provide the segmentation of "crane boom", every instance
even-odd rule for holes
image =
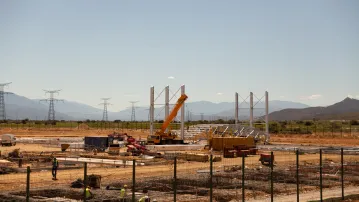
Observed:
[[[178,112],[186,100],[187,100],[188,96],[186,94],[182,94],[180,98],[178,99],[176,104],[175,106],[168,117],[167,117],[162,126],[160,132],[163,133],[164,133],[166,129],[173,120],[177,115]]]

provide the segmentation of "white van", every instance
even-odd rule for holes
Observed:
[[[2,142],[1,140],[1,145],[4,146],[15,146],[16,144],[16,140],[15,135],[11,134],[3,134],[1,138]]]

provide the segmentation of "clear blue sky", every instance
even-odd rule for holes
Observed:
[[[229,0],[224,1],[200,0],[167,1],[163,0],[145,1],[98,1],[88,0],[58,1],[0,0],[0,83],[12,81],[9,91],[31,98],[44,98],[43,89],[63,89],[59,96],[64,99],[82,102],[97,107],[101,97],[111,97],[111,110],[123,109],[129,106],[131,100],[138,100],[140,105],[149,105],[149,88],[153,84],[158,92],[168,84],[174,92],[185,83],[189,101],[207,100],[212,102],[233,101],[235,91],[244,97],[252,91],[260,98],[267,89],[271,100],[285,100],[296,101],[312,105],[327,105],[342,100],[348,95],[359,96],[359,0],[300,0],[296,1],[276,0],[255,0],[251,1]],[[175,79],[168,79],[171,75]]]

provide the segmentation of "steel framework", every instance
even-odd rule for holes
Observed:
[[[48,99],[44,99],[40,100],[40,102],[42,101],[49,102],[49,103],[48,120],[51,121],[57,120],[55,118],[55,109],[54,102],[63,101],[61,102],[65,101],[61,99],[56,99],[54,98],[54,94],[60,94],[58,93],[62,90],[43,90],[45,91],[45,95],[48,94],[50,95]]]
[[[131,118],[131,122],[132,122],[136,121],[135,110],[135,103],[139,102],[137,101],[130,101],[130,102],[132,105]]]
[[[153,135],[153,131],[154,129],[153,125],[155,117],[154,114],[155,109],[155,105],[163,105],[163,103],[161,104],[155,104],[155,102],[160,96],[163,92],[164,90],[165,92],[165,119],[168,117],[169,113],[170,102],[176,95],[179,91],[181,91],[181,95],[184,94],[185,94],[185,85],[183,85],[174,93],[170,99],[170,90],[169,86],[167,86],[158,94],[156,98],[155,97],[155,92],[154,87],[153,85],[150,89],[150,111],[149,115],[150,119],[150,134]],[[181,113],[180,118],[181,126],[180,135],[181,139],[184,139],[184,134],[185,110],[185,106],[184,104],[181,108]]]
[[[102,121],[108,121],[108,113],[107,106],[112,104],[107,101],[112,98],[101,98],[102,101],[103,99],[103,103],[98,104],[100,105],[104,105],[103,113],[103,117]]]
[[[243,102],[239,103],[238,100],[239,95],[236,91],[235,96],[235,126],[237,129],[237,133],[235,134],[242,136],[254,135],[258,138],[263,135],[265,139],[265,143],[269,143],[270,139],[269,128],[269,104],[268,93],[266,90],[265,93],[263,97],[259,98],[254,95],[251,91],[249,97],[250,101],[249,106],[250,111],[249,118],[249,123],[250,123],[249,127],[241,126],[240,127],[239,120],[239,109],[242,109],[238,106],[243,103],[247,103],[247,102],[248,96],[245,100],[241,97]],[[254,111],[255,107],[264,97],[265,99],[265,113],[264,120],[265,128],[265,132],[259,131],[254,127],[253,128],[254,118]],[[254,101],[254,97],[257,98],[257,102],[255,104]],[[258,119],[262,118],[259,115]],[[261,108],[257,108],[255,109],[259,109]]]
[[[10,84],[12,83],[10,82],[6,83],[1,83],[0,86],[0,120],[6,120],[7,117],[6,116],[5,97],[4,99],[5,96],[3,95],[7,94],[11,94],[13,93],[5,92],[4,91],[4,87],[9,85]]]

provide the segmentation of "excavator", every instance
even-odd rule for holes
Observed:
[[[152,145],[161,145],[180,144],[185,144],[183,140],[179,140],[175,138],[178,136],[169,130],[166,133],[166,129],[177,115],[178,112],[188,97],[186,94],[182,94],[180,98],[178,99],[176,104],[170,114],[166,119],[162,125],[160,130],[156,131],[154,135],[149,135],[147,138],[147,144]]]

